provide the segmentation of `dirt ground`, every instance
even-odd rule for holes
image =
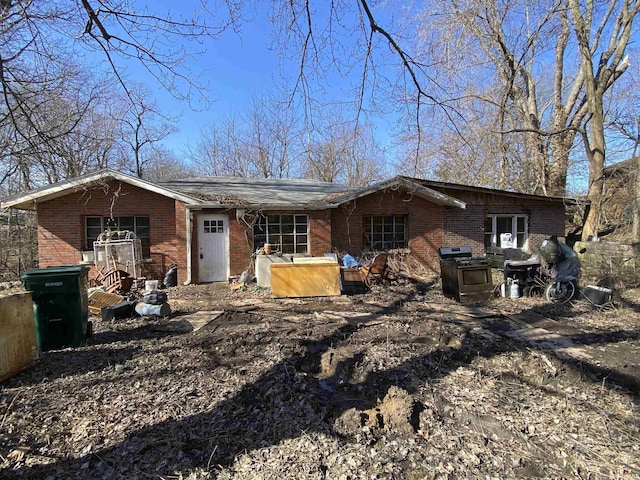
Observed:
[[[592,478],[640,478],[640,421],[636,372],[640,372],[640,304],[636,290],[618,295],[616,308],[600,311],[584,301],[557,307],[539,298],[495,299],[481,306],[464,306],[444,297],[437,278],[415,282],[399,280],[359,295],[298,299],[272,299],[269,291],[253,288],[234,292],[225,284],[175,287],[167,290],[173,313],[169,318],[143,317],[105,322],[92,315],[94,333],[82,347],[43,353],[37,365],[0,385],[0,478],[105,479],[118,478],[255,479]]]

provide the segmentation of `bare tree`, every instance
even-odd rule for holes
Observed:
[[[133,84],[128,86],[128,97],[130,102],[123,101],[121,105],[126,110],[122,113],[120,121],[121,125],[122,141],[126,148],[125,157],[129,157],[128,153],[132,153],[132,165],[128,168],[139,178],[144,178],[147,164],[151,161],[154,145],[163,140],[168,136],[177,131],[174,119],[162,114],[152,99],[148,88],[140,84]]]
[[[309,178],[330,182],[361,186],[366,185],[384,176],[385,172],[382,152],[377,145],[370,128],[364,125],[358,126],[341,119],[341,115],[325,115],[324,123],[318,123],[316,131],[309,132],[306,147],[306,160],[303,175]]]
[[[244,122],[247,129],[244,148],[247,154],[247,158],[254,176],[265,178],[283,178],[291,176],[293,167],[292,157],[296,155],[295,149],[299,148],[300,130],[295,121],[295,109],[284,106],[282,102],[274,97],[263,98],[252,101],[249,112],[244,116]]]
[[[628,1],[619,3],[612,0],[608,4],[598,5],[589,1],[584,7],[576,0],[567,0],[573,22],[573,28],[577,41],[580,57],[580,72],[584,79],[585,86],[584,103],[588,116],[582,137],[589,164],[589,184],[588,197],[591,206],[584,224],[582,234],[582,240],[597,236],[602,208],[603,174],[606,147],[605,132],[604,102],[605,94],[628,67],[626,51],[631,36],[634,19],[640,8],[640,2]]]
[[[275,97],[263,97],[259,99],[253,99],[247,112],[237,112],[227,118],[208,125],[203,131],[196,147],[188,155],[194,165],[206,174],[240,176],[256,178],[283,178],[297,175],[293,159],[300,156],[300,128],[295,121],[295,109],[285,107]]]
[[[154,145],[150,154],[146,165],[144,178],[152,182],[159,182],[190,177],[196,175],[196,170],[187,162],[178,157],[171,151],[158,145]]]
[[[124,75],[128,62],[135,61],[146,69],[160,84],[177,97],[189,100],[199,92],[206,101],[206,95],[199,82],[199,73],[187,70],[187,61],[200,53],[197,49],[187,48],[189,44],[198,46],[203,39],[216,37],[239,20],[235,2],[230,0],[222,5],[223,21],[215,25],[210,23],[218,12],[208,11],[205,3],[190,16],[179,18],[151,6],[143,7],[130,0],[63,0],[55,2],[26,0],[17,2],[4,2],[0,13],[0,128],[14,146],[7,158],[11,165],[3,174],[4,179],[20,173],[22,188],[29,188],[51,179],[31,171],[33,153],[43,152],[60,160],[60,139],[71,134],[85,116],[89,105],[76,100],[77,111],[66,110],[61,122],[54,122],[42,112],[60,110],[60,101],[73,105],[67,90],[72,78],[79,78],[79,72],[99,72],[96,78],[110,73],[133,105],[137,96]],[[77,168],[58,171],[60,177],[78,174]]]
[[[237,176],[248,177],[252,176],[247,154],[244,149],[244,131],[239,119],[235,116],[207,125],[203,130],[196,146],[190,150],[187,156],[198,172],[205,175],[218,176]]]
[[[3,134],[0,140],[0,147],[6,160],[1,184],[12,178],[12,190],[18,191],[80,175],[113,162],[115,139],[115,126],[106,113],[105,99],[110,98],[111,87],[108,83],[95,81],[92,77],[70,70],[65,78],[61,78],[56,89],[46,90],[23,99],[23,108],[29,112],[28,118],[19,111],[13,115],[12,120],[0,124]],[[38,136],[44,131],[48,132],[45,138]],[[23,134],[30,134],[26,140]]]
[[[537,184],[533,191],[549,195],[565,195],[570,157],[576,144],[583,139],[582,156],[589,165],[589,197],[591,208],[583,230],[583,238],[596,235],[602,201],[602,168],[604,164],[606,139],[604,133],[605,118],[604,95],[628,68],[625,56],[638,6],[636,1],[580,2],[576,0],[537,2],[518,0],[503,2],[481,0],[443,0],[431,3],[419,20],[426,59],[436,56],[448,61],[434,64],[439,74],[451,81],[452,93],[463,99],[476,98],[492,106],[495,112],[487,126],[491,131],[499,133],[497,144],[501,154],[497,157],[503,173],[501,185],[506,185],[505,179],[514,160],[513,153],[521,151],[526,162],[522,167],[534,169]],[[466,130],[466,125],[460,125],[456,133]],[[487,78],[492,89],[484,88]],[[465,110],[458,102],[460,113]]]
[[[626,186],[631,194],[629,196],[632,200],[632,204],[627,207],[631,213],[632,239],[634,243],[640,244],[640,101],[637,95],[640,84],[638,77],[639,68],[634,64],[634,71],[629,75],[625,75],[608,96],[608,138],[613,137],[613,141],[623,159],[633,159],[628,169],[629,175],[628,181]],[[608,155],[607,163],[611,163],[611,155]],[[610,146],[607,151],[611,152]]]

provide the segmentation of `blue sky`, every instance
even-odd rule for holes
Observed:
[[[277,54],[267,49],[271,39],[269,26],[262,16],[257,16],[254,20],[244,25],[242,31],[238,33],[228,30],[218,39],[208,39],[204,45],[193,45],[194,49],[207,51],[203,55],[193,58],[188,66],[193,73],[202,76],[201,80],[207,87],[209,105],[197,101],[197,94],[192,97],[195,101],[191,103],[174,97],[163,88],[157,88],[155,98],[161,110],[172,116],[180,116],[178,124],[179,132],[167,139],[166,144],[178,151],[188,143],[195,143],[206,123],[214,121],[218,117],[228,117],[232,112],[239,113],[246,108],[251,97],[262,93],[280,75]],[[128,74],[134,81],[154,82],[145,71],[133,64]]]
[[[206,44],[193,48],[207,50],[204,55],[197,57],[189,67],[195,72],[203,75],[208,87],[210,105],[195,104],[193,110],[189,103],[175,98],[152,83],[148,83],[149,88],[157,92],[156,100],[161,110],[172,116],[179,116],[179,132],[167,138],[164,144],[180,156],[189,145],[195,146],[206,124],[247,113],[251,102],[277,88],[283,81],[283,76],[294,77],[299,65],[295,59],[289,64],[285,63],[271,47],[273,40],[272,26],[268,21],[270,2],[257,2],[255,12],[242,24],[239,33],[229,29],[218,39],[208,39]],[[394,128],[397,117],[380,116],[373,119],[378,141],[387,147],[391,146],[390,131]],[[348,98],[349,77],[333,74],[328,79],[331,95],[335,98]],[[180,8],[186,13],[197,5],[199,1],[191,0],[178,4],[164,0],[157,4],[158,11]],[[133,65],[128,75],[132,80],[145,82],[150,78]],[[386,10],[374,12],[384,23]],[[398,4],[391,3],[388,8],[392,10],[398,10]],[[352,72],[353,78],[358,78],[361,71]]]
[[[177,126],[179,131],[166,139],[163,143],[179,155],[190,145],[194,147],[207,124],[236,115],[247,113],[251,103],[281,87],[291,88],[291,82],[297,73],[299,58],[288,61],[271,48],[273,43],[273,27],[269,22],[269,2],[258,2],[254,11],[242,24],[239,33],[229,29],[218,39],[207,39],[204,45],[192,45],[195,50],[204,49],[206,53],[193,59],[189,67],[194,73],[203,75],[203,80],[208,86],[210,104],[195,103],[191,105],[187,102],[173,98],[170,93],[158,87],[153,78],[133,62],[129,66],[128,76],[131,80],[146,83],[152,91],[156,92],[155,100],[162,111],[171,116],[180,116]],[[352,86],[348,75],[334,75],[329,76],[329,97],[353,100],[353,94],[348,90]],[[187,13],[200,2],[193,0],[185,2],[176,11],[176,4],[163,0],[157,8],[159,12],[170,10],[177,14]],[[373,124],[377,127],[379,140],[386,144],[390,143],[388,119],[375,118]],[[360,71],[351,72],[352,78],[359,79]]]

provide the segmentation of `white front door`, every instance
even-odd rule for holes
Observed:
[[[199,281],[204,282],[227,281],[229,276],[228,225],[229,219],[227,215],[206,215],[198,215],[198,234],[199,256]]]

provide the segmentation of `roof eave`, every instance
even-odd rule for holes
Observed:
[[[109,169],[106,169],[88,174],[35,190],[15,197],[1,203],[2,209],[15,208],[25,210],[35,210],[38,203],[49,201],[66,195],[80,189],[94,185],[101,181],[118,180],[135,186],[173,199],[189,205],[196,205],[201,203],[198,199],[164,187],[161,187],[153,183]]]
[[[231,203],[209,202],[203,202],[196,206],[188,206],[192,210],[219,209],[239,209],[257,211],[279,211],[288,210],[311,211],[331,209],[336,209],[338,205],[324,202],[320,203],[286,203],[270,204],[262,203],[258,204],[254,203]]]
[[[401,187],[412,194],[442,206],[449,206],[464,209],[466,209],[466,203],[447,195],[427,187],[422,186],[403,177],[398,176],[389,180],[366,187],[355,192],[332,199],[331,202],[338,205],[352,201],[377,192],[383,190]]]

